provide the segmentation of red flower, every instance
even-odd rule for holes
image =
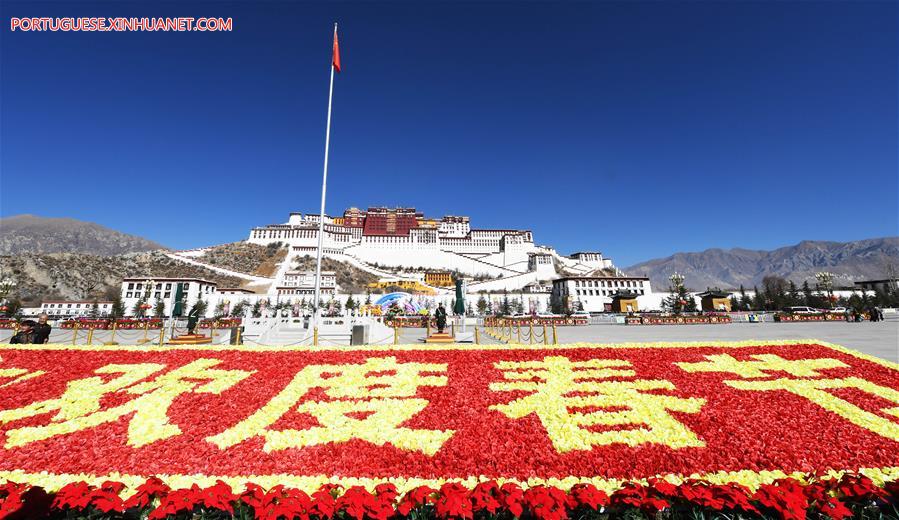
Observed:
[[[761,485],[752,498],[764,506],[775,511],[785,520],[805,520],[809,503],[803,489],[794,479],[785,479],[769,484]]]
[[[435,512],[439,518],[468,519],[473,519],[472,503],[469,497],[469,493],[467,489],[458,483],[445,483],[439,490],[440,494],[435,503]]]
[[[23,484],[19,484],[8,482],[4,484],[0,484],[0,519],[6,518],[12,515],[21,509],[24,504],[23,499],[23,495],[29,490],[30,486]]]
[[[472,503],[472,507],[474,511],[486,511],[492,515],[503,505],[498,498],[500,495],[500,491],[499,487],[495,481],[479,482],[472,491],[470,496]]]
[[[72,509],[84,509],[90,504],[91,498],[92,487],[83,481],[67,484],[57,491],[51,507],[59,509],[67,508]]]
[[[397,511],[401,516],[406,516],[414,509],[429,504],[433,504],[436,498],[437,490],[427,486],[420,486],[407,492],[400,501],[397,507]]]
[[[216,509],[233,513],[233,507],[232,503],[238,498],[233,492],[231,487],[225,482],[218,480],[215,485],[199,490],[198,503],[204,507],[211,509]]]
[[[109,481],[105,481],[98,489],[93,490],[90,494],[90,503],[98,510],[104,512],[124,512],[125,508],[124,503],[120,495],[125,486],[121,483]]]
[[[138,486],[136,492],[123,503],[126,510],[133,507],[142,508],[150,504],[154,498],[162,497],[170,491],[170,487],[166,485],[163,481],[155,477],[149,477],[144,483]]]
[[[639,508],[644,511],[652,514],[670,507],[670,503],[665,498],[654,496],[650,492],[649,488],[639,485],[630,483],[626,483],[618,490],[614,492],[610,499],[610,504],[628,505]]]
[[[177,514],[183,512],[191,512],[201,500],[200,489],[195,483],[190,489],[180,489],[172,491],[160,498],[160,503],[148,516],[149,520],[160,520]]]
[[[505,483],[500,488],[501,495],[500,499],[504,508],[508,510],[513,516],[518,517],[522,516],[523,512],[523,491],[517,484],[511,483]]]
[[[593,484],[576,484],[570,489],[570,494],[577,506],[583,506],[595,510],[599,510],[600,508],[609,504],[609,497],[604,491],[598,490]]]
[[[527,489],[524,493],[524,502],[527,506],[532,514],[539,520],[564,520],[568,518],[567,508],[569,505],[569,496],[563,491],[554,487],[540,486],[536,486]]]
[[[325,484],[312,494],[312,501],[311,513],[322,518],[330,518],[334,513],[336,509],[336,503],[335,496],[341,486],[333,484]]]
[[[844,474],[834,485],[834,489],[840,497],[856,500],[871,500],[884,497],[884,491],[877,487],[870,478],[863,475]]]
[[[835,497],[829,497],[826,502],[817,504],[820,511],[834,520],[843,520],[841,519],[852,517],[853,513],[845,504]]]

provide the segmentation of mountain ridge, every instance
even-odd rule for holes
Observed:
[[[165,249],[162,245],[142,237],[121,232],[95,223],[69,218],[45,217],[28,214],[23,214],[0,218],[0,254],[5,255],[28,253],[81,253],[105,256],[144,252]]]
[[[676,271],[686,277],[686,286],[699,290],[709,287],[719,287],[723,289],[734,289],[742,285],[747,288],[760,284],[764,277],[770,275],[780,276],[800,284],[805,281],[815,282],[814,274],[820,270],[835,273],[835,285],[851,286],[854,281],[873,278],[884,278],[899,271],[899,236],[841,242],[816,240],[804,240],[794,244],[770,250],[758,250],[742,248],[711,248],[697,252],[678,252],[666,257],[647,260],[622,269],[630,275],[648,276],[655,290],[666,290],[669,284],[668,277]]]

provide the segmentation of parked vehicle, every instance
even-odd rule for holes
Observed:
[[[813,314],[820,313],[821,311],[805,306],[794,306],[790,307],[785,307],[784,311],[791,314]]]

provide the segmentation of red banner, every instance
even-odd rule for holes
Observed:
[[[511,348],[504,345],[367,347],[363,348],[202,346],[191,348],[33,345],[0,347],[0,480],[30,481],[52,489],[73,480],[113,478],[126,481],[157,474],[178,484],[224,480],[315,489],[323,482],[362,483],[390,480],[402,487],[455,480],[471,483],[485,479],[557,484],[589,482],[612,489],[624,481],[661,475],[676,478],[693,476],[752,485],[785,475],[840,470],[862,471],[889,478],[899,477],[899,375],[896,365],[831,345],[759,342],[734,344],[572,345],[541,348]]]

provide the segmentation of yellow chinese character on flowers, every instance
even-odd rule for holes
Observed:
[[[757,379],[752,381],[736,380],[723,381],[726,385],[743,390],[766,391],[783,390],[805,398],[823,408],[840,416],[861,427],[893,440],[899,441],[899,424],[893,421],[859,407],[846,400],[832,394],[827,390],[851,388],[860,390],[899,405],[899,390],[885,387],[857,377],[823,379],[809,379],[825,376],[818,371],[824,369],[849,367],[841,361],[827,358],[816,359],[787,360],[775,355],[752,355],[753,360],[738,360],[728,355],[706,355],[707,362],[677,363],[684,370],[690,372],[720,372],[733,373],[745,379]],[[757,380],[768,376],[771,371],[784,372],[803,379],[784,378]],[[899,417],[899,406],[880,409],[882,413]]]
[[[30,371],[28,369],[16,368],[0,368],[0,388],[8,386],[43,375],[45,372],[40,370]],[[0,362],[2,362],[2,358],[0,358]],[[4,380],[9,379],[8,382]]]
[[[661,390],[674,390],[673,384],[664,380],[602,381],[612,377],[633,377],[635,373],[627,360],[606,360],[596,359],[574,362],[565,357],[551,356],[540,361],[500,362],[494,366],[504,372],[505,381],[490,384],[492,391],[525,391],[530,393],[507,404],[490,406],[511,418],[516,419],[534,413],[539,417],[557,451],[562,453],[590,449],[594,446],[621,443],[633,446],[645,443],[663,444],[672,448],[701,447],[705,445],[696,435],[674,418],[669,412],[698,413],[704,403],[705,399],[680,397],[647,392]],[[595,426],[622,426],[641,425],[641,427],[617,430],[596,430]]]
[[[56,412],[48,424],[41,426],[28,426],[7,431],[5,448],[10,448],[116,421],[132,413],[128,428],[128,445],[138,447],[179,434],[182,430],[177,426],[169,423],[167,413],[176,396],[192,392],[218,394],[252,374],[246,371],[210,369],[222,361],[214,359],[199,359],[188,364],[158,376],[153,381],[139,382],[164,369],[164,365],[152,363],[140,364],[110,364],[95,370],[96,374],[121,374],[107,381],[100,377],[92,377],[69,382],[62,396],[31,404],[21,408],[0,411],[0,424],[38,415]],[[139,396],[121,405],[101,410],[101,398],[118,392]]]
[[[733,373],[744,379],[760,378],[769,377],[769,372],[775,371],[784,372],[797,377],[818,377],[822,375],[819,371],[823,369],[844,368],[849,366],[838,360],[829,358],[789,360],[773,354],[750,355],[753,360],[740,360],[725,354],[703,356],[709,361],[699,362],[686,362],[676,363],[679,367],[688,372],[724,372]]]
[[[368,358],[363,364],[333,365],[310,365],[301,370],[285,388],[260,410],[228,430],[206,439],[224,449],[257,436],[264,436],[264,451],[269,451],[361,439],[378,445],[389,444],[404,450],[416,450],[428,455],[433,455],[454,432],[435,430],[413,429],[399,426],[428,406],[427,400],[415,397],[419,386],[446,386],[446,376],[435,374],[446,373],[447,364],[413,363],[397,363],[396,357]],[[312,415],[320,425],[304,430],[270,430],[271,425],[294,407],[297,412]],[[329,400],[299,402],[312,388],[322,388]]]

